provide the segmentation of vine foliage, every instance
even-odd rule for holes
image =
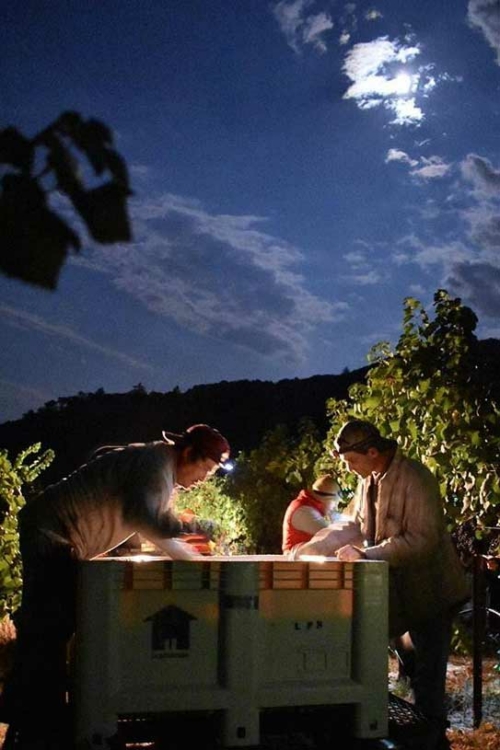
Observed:
[[[368,357],[372,365],[365,383],[352,385],[345,401],[328,400],[327,411],[331,423],[326,443],[331,447],[334,436],[343,422],[350,418],[360,418],[374,422],[383,435],[394,437],[406,454],[423,462],[438,477],[450,530],[473,518],[476,537],[487,534],[488,529],[497,525],[500,506],[500,407],[491,397],[489,384],[481,378],[481,372],[473,355],[477,339],[474,333],[477,323],[475,313],[443,289],[434,294],[434,317],[429,315],[418,300],[406,297],[404,304],[403,331],[395,348],[384,342],[375,346]]]
[[[20,604],[22,581],[22,568],[19,544],[17,514],[26,502],[26,497],[40,473],[49,466],[55,456],[52,450],[41,451],[41,443],[32,445],[23,451],[13,460],[9,459],[7,451],[0,449],[0,512],[1,516],[0,531],[0,620],[14,612]]]

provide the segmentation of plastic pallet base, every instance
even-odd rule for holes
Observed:
[[[416,749],[420,750],[425,748],[426,740],[433,732],[433,728],[430,722],[417,710],[413,704],[389,692],[388,715],[389,738],[395,742],[398,746],[411,750]]]
[[[205,750],[221,750],[222,746],[219,739],[217,711],[210,715],[202,712],[190,712],[184,716],[180,714],[164,717],[121,718],[119,733],[127,750],[138,750],[146,747],[150,750],[181,750],[187,745],[194,745]],[[302,716],[300,711],[287,712],[262,716],[262,735],[259,750],[330,750],[336,738],[340,737],[348,719],[349,707],[338,706],[333,716],[329,711],[305,711]],[[398,750],[425,750],[431,729],[429,722],[407,701],[389,693],[388,698],[388,738],[379,740],[358,740],[344,736],[343,749],[348,750],[369,750],[387,748]]]

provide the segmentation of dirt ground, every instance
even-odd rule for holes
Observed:
[[[473,703],[473,667],[471,657],[451,656],[447,672],[447,693],[449,704],[448,716],[450,724],[447,735],[454,750],[500,750],[500,671],[497,672],[498,658],[484,658],[483,663],[482,720],[479,728],[474,729]],[[397,695],[411,701],[410,696],[405,686],[397,682],[397,666],[394,659],[389,658],[389,689]]]

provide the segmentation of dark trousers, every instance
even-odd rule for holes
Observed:
[[[447,665],[449,656],[452,630],[452,616],[448,613],[435,616],[416,628],[411,628],[409,632],[415,651],[415,671],[411,683],[415,698],[415,705],[428,718],[444,727],[446,723],[446,681]]]
[[[42,726],[49,733],[60,727],[66,720],[67,706],[66,693],[68,688],[67,673],[67,645],[75,629],[77,565],[70,546],[51,539],[36,529],[27,528],[20,520],[20,542],[23,565],[22,603],[14,618],[17,634],[13,667],[4,688],[3,705],[6,723],[16,726],[20,725],[26,733],[35,727],[38,734]]]
[[[401,640],[396,641],[396,648],[403,664],[404,673],[408,676],[413,693],[416,708],[437,726],[444,728],[446,724],[446,677],[450,648],[453,616],[451,612],[445,612],[433,616],[408,631],[412,643],[403,645]]]

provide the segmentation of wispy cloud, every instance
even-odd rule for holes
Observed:
[[[313,0],[282,0],[273,6],[273,13],[290,47],[297,53],[308,45],[320,53],[326,52],[327,46],[324,35],[331,30],[334,25],[330,15],[323,11],[317,13],[309,12],[313,4]]]
[[[357,286],[373,286],[380,283],[382,277],[378,271],[374,269],[369,269],[363,272],[361,271],[343,275],[342,279]]]
[[[498,318],[500,314],[500,266],[487,263],[476,263],[466,262],[464,263],[455,263],[451,269],[446,280],[448,287],[456,290],[458,294],[466,299],[476,312],[492,318]]]
[[[413,167],[418,165],[418,160],[413,159],[405,152],[399,149],[392,148],[387,151],[385,161],[386,163],[393,162],[399,162],[407,164]]]
[[[481,255],[480,260],[489,262],[500,268],[500,170],[494,167],[489,160],[476,154],[468,154],[461,164],[461,172],[465,181],[473,186],[469,197],[473,200],[461,212],[462,218],[468,227],[469,238],[476,247]]]
[[[141,203],[136,202],[132,208],[136,240],[135,244],[119,247],[95,248],[84,259],[81,255],[73,261],[110,276],[114,285],[134,298],[151,311],[191,331],[242,346],[260,355],[281,357],[288,361],[302,361],[308,349],[309,332],[321,324],[341,319],[348,305],[342,302],[332,303],[317,297],[308,290],[305,280],[298,270],[306,259],[300,249],[262,230],[265,220],[261,217],[211,214],[198,202],[169,194]]]
[[[65,342],[97,352],[109,358],[117,360],[131,368],[149,371],[154,371],[149,365],[111,348],[103,346],[75,332],[71,327],[63,325],[55,325],[38,316],[20,309],[0,304],[0,312],[4,324],[10,325],[25,331],[34,331],[43,335],[59,339]]]
[[[409,156],[409,154],[399,149],[390,148],[387,153],[385,160],[386,163],[395,162],[403,163],[411,167],[410,171],[410,175],[422,181],[427,181],[441,178],[448,174],[452,168],[452,164],[445,162],[440,156],[436,155],[428,157],[420,157],[416,159]]]
[[[477,154],[468,154],[460,165],[459,175],[463,179],[455,185],[455,193],[460,195],[460,201],[452,200],[448,211],[452,211],[455,238],[441,243],[432,238],[431,222],[444,220],[444,212],[440,211],[429,217],[426,229],[421,236],[411,234],[401,239],[398,245],[398,257],[402,263],[416,263],[423,272],[440,269],[440,284],[462,298],[480,316],[484,326],[492,331],[500,313],[500,170],[487,159]],[[404,152],[396,152],[391,160],[409,163]],[[437,158],[429,159],[428,169],[435,167],[439,170],[442,162]]]
[[[436,155],[428,157],[421,157],[419,161],[419,165],[410,171],[411,175],[423,181],[438,179],[442,178],[449,173],[452,167],[451,163],[447,163],[439,156]]]
[[[482,207],[474,212],[469,211],[467,217],[469,221],[471,241],[482,251],[483,259],[487,258],[492,261],[496,261],[500,266],[500,213],[494,210],[490,207]]]
[[[445,270],[451,268],[457,261],[465,263],[470,261],[473,256],[472,250],[465,244],[458,240],[440,244],[425,242],[422,241],[415,245],[415,252],[411,260],[424,269],[431,267],[442,266]]]
[[[361,241],[357,241],[358,249],[345,253],[344,257],[345,267],[349,269],[349,273],[342,274],[342,281],[358,287],[372,286],[378,284],[382,278],[381,274],[375,265],[376,261],[370,247]]]
[[[366,11],[364,15],[364,18],[368,21],[375,21],[381,19],[383,16],[381,12],[375,8]]]
[[[144,179],[142,178],[147,178],[151,175],[153,171],[151,167],[147,165],[137,163],[130,165],[130,172],[133,177],[139,178]]]
[[[471,198],[473,202],[461,211],[461,217],[467,227],[467,237],[474,252],[472,256],[462,263],[459,258],[448,271],[447,283],[468,300],[478,314],[494,318],[499,316],[500,310],[500,169],[496,168],[489,160],[476,154],[468,154],[461,164],[461,172],[466,182],[472,185]]]
[[[497,53],[497,62],[500,66],[500,3],[496,0],[469,0],[467,17],[470,25],[481,30],[485,38],[490,45]]]
[[[461,165],[462,173],[466,180],[472,183],[476,190],[484,195],[496,196],[500,197],[500,170],[495,169],[489,160],[473,153],[466,156]]]

